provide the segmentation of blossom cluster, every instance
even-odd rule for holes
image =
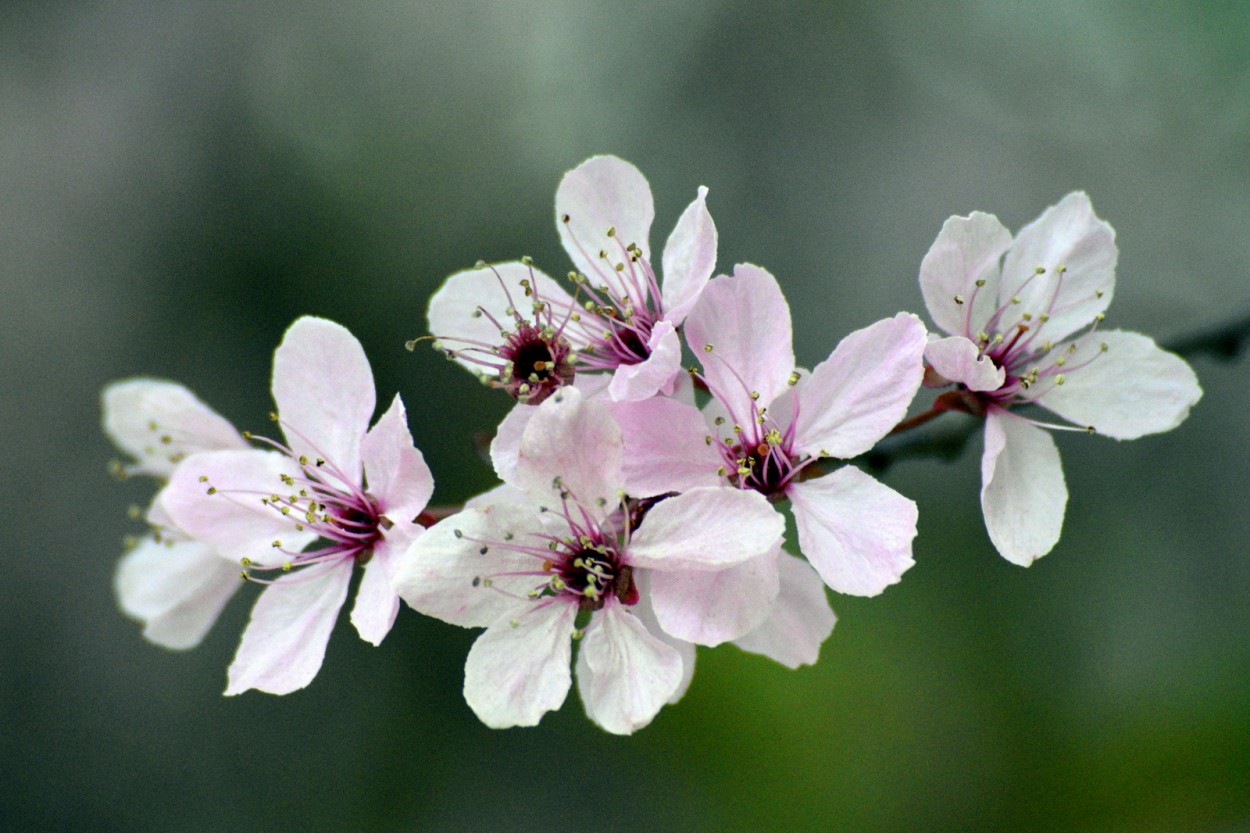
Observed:
[[[691,684],[697,646],[735,645],[792,668],[813,663],[836,622],[825,590],[877,596],[912,567],[918,505],[853,463],[887,436],[951,410],[984,420],[981,504],[991,542],[1008,561],[1025,566],[1057,544],[1068,495],[1051,430],[1073,429],[1125,440],[1177,427],[1202,394],[1191,368],[1146,336],[1102,327],[1114,286],[1116,240],[1083,193],[1071,193],[1014,236],[989,213],[949,218],[919,267],[920,287],[934,332],[915,314],[901,312],[848,334],[811,370],[796,365],[788,304],[773,274],[746,262],[717,273],[717,232],[701,187],[654,259],[649,241],[654,212],[649,184],[633,165],[602,155],[565,174],[554,200],[556,227],[572,264],[565,283],[544,274],[529,259],[477,266],[450,276],[429,302],[429,342],[517,403],[495,431],[489,454],[499,485],[457,507],[430,507],[434,478],[413,441],[399,395],[373,423],[377,395],[368,359],[348,329],[322,318],[299,318],[273,355],[273,437],[238,431],[184,387],[161,379],[130,379],[109,385],[103,395],[104,429],[128,458],[117,470],[161,481],[145,517],[151,531],[123,557],[115,577],[119,603],[154,643],[179,650],[196,646],[243,583],[263,585],[228,673],[227,691],[295,692],[315,678],[357,566],[362,570],[350,618],[361,638],[379,645],[402,606],[458,626],[483,629],[466,658],[464,692],[469,707],[490,727],[532,725],[563,703],[575,678],[588,717],[608,732],[628,734],[646,725]],[[907,416],[921,388],[935,389],[926,410]],[[1038,407],[1067,422],[1042,422]],[[788,514],[798,541],[786,542]]]

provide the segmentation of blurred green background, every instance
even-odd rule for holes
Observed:
[[[617,831],[1250,831],[1250,401],[1245,363],[1195,362],[1207,395],[1180,431],[1125,444],[1081,435],[1059,435],[1072,500],[1060,546],[1027,571],[1008,565],[989,546],[977,509],[978,451],[953,463],[906,461],[884,479],[921,504],[915,568],[878,599],[834,598],[840,621],[817,666],[793,672],[731,647],[702,651],[690,694],[631,739],[606,736],[586,722],[575,694],[537,729],[494,732],[479,725],[460,697],[462,661],[474,635],[405,611],[381,648],[365,645],[342,623],[313,686],[287,697],[219,695],[253,594],[244,589],[200,648],[181,655],[151,646],[115,608],[110,577],[147,483],[112,481],[105,464],[115,454],[99,430],[98,390],[109,380],[141,373],[181,380],[244,429],[266,425],[270,356],[290,320],[305,312],[333,317],[359,335],[375,367],[382,401],[401,391],[444,502],[460,501],[492,483],[471,442],[503,415],[508,404],[429,351],[405,352],[404,340],[423,333],[425,301],[444,276],[477,260],[529,256],[553,275],[568,269],[554,229],[552,195],[562,173],[594,153],[616,153],[640,166],[656,192],[655,246],[702,183],[720,231],[720,266],[756,261],[777,274],[792,303],[800,362],[814,365],[844,333],[902,309],[923,311],[915,274],[945,217],[982,208],[1016,229],[1072,189],[1085,188],[1119,235],[1119,281],[1109,323],[1166,338],[1227,319],[1250,307],[1250,10],[1244,2],[757,3],[729,0],[621,4],[596,1],[122,3],[6,2],[0,9],[0,410],[5,428],[0,676],[0,829],[16,831]]]

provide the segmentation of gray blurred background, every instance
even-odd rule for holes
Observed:
[[[1117,230],[1121,254],[1110,324],[1170,338],[1250,309],[1250,14],[1244,2],[941,3],[563,2],[10,3],[0,7],[0,406],[5,430],[0,675],[0,829],[18,831],[748,831],[765,830],[1250,831],[1250,429],[1245,362],[1195,361],[1207,395],[1180,431],[1125,444],[1081,435],[1058,436],[1072,498],[1061,544],[1028,571],[1007,565],[989,546],[978,512],[979,458],[900,463],[884,479],[921,504],[915,568],[879,599],[834,598],[840,621],[817,666],[794,673],[730,647],[702,652],[691,693],[632,739],[608,737],[586,722],[575,694],[537,729],[494,732],[479,725],[460,697],[462,661],[474,634],[405,612],[381,648],[366,646],[342,622],[315,683],[290,697],[219,695],[253,594],[245,587],[200,648],[180,655],[151,646],[115,607],[110,580],[125,535],[139,531],[125,511],[151,489],[106,475],[113,451],[98,429],[100,386],[135,373],[179,379],[244,429],[266,425],[270,356],[288,322],[304,312],[332,317],[357,333],[371,357],[383,401],[401,391],[445,504],[492,485],[470,437],[502,417],[508,404],[429,351],[405,352],[404,340],[422,334],[426,298],[447,274],[481,259],[531,257],[553,275],[569,268],[554,231],[552,195],[562,173],[594,153],[616,153],[640,166],[656,192],[656,246],[702,183],[720,231],[720,266],[750,259],[775,272],[792,302],[800,362],[814,365],[846,332],[901,309],[921,311],[917,266],[947,215],[987,209],[1014,230],[1076,187]]]

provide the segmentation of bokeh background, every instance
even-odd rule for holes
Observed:
[[[1125,444],[1076,434],[1058,436],[1072,498],[1060,546],[1027,571],[1007,564],[989,546],[977,509],[979,439],[958,462],[901,462],[884,479],[922,507],[915,568],[878,599],[834,598],[840,621],[817,666],[792,672],[731,647],[702,651],[690,694],[631,739],[607,736],[586,722],[575,694],[537,729],[494,732],[479,725],[460,697],[462,663],[473,634],[405,612],[376,650],[340,626],[315,684],[289,697],[219,695],[253,594],[244,589],[200,648],[179,655],[147,644],[114,604],[111,574],[148,484],[110,479],[97,397],[106,381],[141,373],[183,381],[243,429],[265,426],[271,351],[296,315],[329,315],[357,333],[372,359],[383,400],[399,390],[446,504],[492,484],[471,438],[502,417],[508,404],[429,351],[405,352],[404,340],[422,334],[425,301],[446,275],[478,260],[529,256],[554,275],[568,269],[554,229],[552,195],[561,174],[594,153],[618,153],[648,174],[657,199],[656,245],[702,183],[720,231],[720,265],[752,260],[776,273],[792,302],[800,361],[814,365],[848,331],[903,309],[921,311],[917,266],[946,216],[982,208],[1016,229],[1072,189],[1087,189],[1122,248],[1110,323],[1166,339],[1227,320],[1250,308],[1250,15],[1244,2],[955,2],[950,3],[524,0],[80,4],[11,0],[0,7],[0,405],[5,436],[0,484],[0,829],[16,831],[887,831],[1250,831],[1250,420],[1246,362],[1195,361],[1207,395],[1180,431]]]

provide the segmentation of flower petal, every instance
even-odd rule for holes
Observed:
[[[681,371],[681,345],[673,324],[667,321],[658,321],[654,327],[648,345],[649,357],[638,364],[617,366],[613,374],[609,389],[611,399],[621,401],[636,401],[650,398],[663,391]]]
[[[365,566],[358,588],[350,618],[353,625],[362,639],[376,646],[380,644],[392,627],[399,611],[400,601],[391,584],[389,573],[391,567],[389,555],[386,551],[377,551]]]
[[[317,537],[313,532],[296,530],[294,519],[281,513],[275,503],[263,504],[262,499],[274,494],[287,494],[291,490],[283,482],[282,477],[301,477],[302,473],[292,460],[284,454],[257,450],[203,452],[189,457],[175,471],[168,485],[155,498],[161,510],[176,526],[190,537],[210,545],[228,559],[236,561],[246,558],[259,565],[276,566],[288,558],[280,550],[297,552]],[[281,549],[272,546],[275,539],[282,543]]]
[[[640,592],[640,600],[630,610],[643,624],[649,633],[676,650],[681,659],[683,666],[682,679],[677,688],[667,701],[669,705],[680,701],[687,691],[692,681],[696,663],[696,648],[693,643],[679,639],[667,633],[660,627],[651,604],[650,579],[655,573],[651,571],[640,571],[634,575]],[[580,671],[583,663],[579,655],[578,666],[578,676],[588,672]]]
[[[705,202],[708,189],[700,185],[696,198],[683,212],[666,243],[662,257],[664,318],[675,324],[680,324],[695,304],[714,271],[717,251],[717,230]]]
[[[924,357],[937,373],[952,382],[959,383],[974,391],[993,391],[1002,386],[1006,376],[1005,371],[984,355],[974,342],[962,336],[952,336],[945,338],[931,338],[925,349]]]
[[[720,276],[709,283],[684,324],[687,341],[694,353],[701,357],[705,379],[713,393],[733,408],[745,410],[750,406],[752,392],[759,393],[758,403],[765,406],[787,389],[789,377],[795,366],[789,307],[774,277],[764,269],[750,264],[738,264],[732,276]],[[735,419],[744,420],[748,414],[738,412]]]
[[[396,524],[412,522],[427,504],[433,492],[434,484],[432,475],[420,451],[415,448],[406,420],[406,412],[400,396],[396,395],[391,405],[364,438],[361,445],[361,452],[369,494],[377,501],[378,509]]]
[[[701,412],[693,406],[668,398],[654,398],[645,401],[612,403],[609,407],[622,432],[624,443],[623,469],[627,493],[635,497],[650,497],[670,492],[681,492],[701,486],[719,486],[717,468],[721,463],[719,453],[705,441],[710,432]]]
[[[501,330],[516,330],[516,319],[508,310],[514,310],[523,317],[529,317],[536,298],[548,302],[558,311],[569,307],[573,302],[568,293],[548,275],[529,265],[514,261],[461,271],[451,275],[431,297],[427,309],[428,328],[440,349],[447,350],[456,362],[475,374],[485,373],[494,379],[495,373],[472,359],[479,358],[494,363],[497,358],[490,348],[504,344]],[[567,328],[564,335],[576,343],[576,328]],[[527,296],[527,287],[533,294]]]
[[[566,387],[558,391],[537,407],[524,431],[518,453],[513,483],[538,498],[558,499],[559,492],[566,490],[584,507],[609,512],[619,504],[623,485],[622,462],[623,446],[620,430],[604,404],[584,398],[576,388]]]
[[[1037,318],[1046,313],[1050,318],[1034,330],[1035,335],[1055,343],[1086,325],[1109,306],[1114,290],[1114,272],[1118,255],[1113,228],[1095,216],[1088,196],[1082,192],[1073,192],[1045,211],[1037,220],[1021,229],[1004,261],[999,291],[1000,305],[1019,297],[1018,309]],[[1036,276],[1038,267],[1047,271]]]
[[[999,263],[1002,256],[1011,246],[1011,234],[993,215],[974,211],[967,217],[953,216],[948,219],[922,261],[919,280],[923,296],[934,323],[947,333],[972,337],[983,328],[997,306],[998,293]],[[987,282],[981,287],[975,286],[978,279]]]
[[[374,411],[376,401],[372,372],[361,345],[347,329],[329,320],[306,316],[293,323],[275,352],[272,385],[273,396],[288,444],[295,453],[326,460],[326,471],[358,484],[361,470],[360,445]]]
[[[246,448],[247,444],[230,423],[206,405],[181,384],[156,379],[136,378],[111,383],[102,391],[103,430],[120,449],[135,458],[134,472],[165,478],[169,477],[177,463],[190,454],[201,451]]]
[[[817,365],[798,396],[795,447],[801,454],[850,458],[867,451],[903,418],[923,379],[923,355],[927,341],[925,327],[915,315],[900,313],[891,319],[886,319],[850,334],[841,341],[827,360]]]
[[[792,485],[786,490],[792,506],[802,552],[828,585],[839,592],[873,597],[900,580],[902,574],[913,565],[912,542],[916,534],[917,510],[915,503],[852,466],[845,466],[830,474]]]
[[[264,590],[253,607],[250,619],[228,673],[228,684],[225,694],[229,696],[253,689],[281,695],[303,688],[310,683],[320,669],[329,637],[348,590],[353,561],[345,559],[307,568],[282,576]]]
[[[829,604],[824,582],[812,567],[801,559],[782,553],[778,563],[780,575],[780,591],[767,619],[762,625],[733,643],[741,649],[766,656],[790,669],[817,662],[821,645],[832,632],[836,618]]]
[[[476,640],[468,655],[465,668],[464,694],[466,701],[481,721],[492,728],[536,725],[544,714],[561,706],[571,684],[571,640],[577,608],[574,604],[552,602],[521,607],[522,612],[514,618],[506,616],[495,623]]]
[[[630,540],[627,555],[630,566],[667,570],[718,570],[733,566],[770,551],[778,542],[784,531],[784,519],[761,494],[753,491],[722,487],[700,487],[660,501],[652,507]]]
[[[239,577],[239,568],[202,543],[157,541],[149,535],[122,558],[114,576],[114,589],[120,608],[129,616],[145,624],[143,635],[150,641],[169,649],[184,650],[198,645],[242,583]]]
[[[713,646],[741,637],[761,625],[768,617],[779,592],[778,559],[780,548],[779,542],[773,549],[730,568],[714,572],[702,571],[654,571],[651,577],[651,598],[657,620],[664,631],[682,640],[703,645]]]
[[[1059,540],[1067,499],[1067,492],[1057,448],[1048,432],[1004,410],[996,408],[987,413],[982,470],[981,503],[989,536],[1001,555],[1013,563],[1026,566],[1050,551]]]
[[[1079,348],[1069,355],[1064,384],[1053,386],[1033,401],[1078,424],[1092,426],[1100,434],[1122,440],[1170,430],[1180,425],[1203,393],[1190,365],[1178,356],[1162,349],[1149,337],[1136,333],[1120,331],[1100,331],[1081,338]],[[1056,352],[1066,353],[1065,345],[1058,345]]]
[[[609,603],[595,617],[582,640],[578,661],[578,689],[588,717],[603,729],[614,734],[627,735],[647,725],[676,692],[683,679],[683,662],[676,649],[648,631],[643,623],[618,604]]]
[[[624,248],[632,243],[642,250],[643,256],[650,261],[649,232],[654,216],[653,198],[647,179],[632,165],[614,156],[595,156],[564,175],[557,189],[555,201],[556,224],[561,241],[578,271],[587,276],[593,285],[607,284],[617,295],[629,295],[640,306],[647,297],[645,283],[641,285],[642,297],[620,277],[634,268]],[[619,262],[626,265],[625,272],[619,273],[614,268]]]
[[[485,627],[516,608],[518,597],[523,599],[532,588],[543,583],[543,579],[515,573],[536,572],[542,563],[534,557],[507,550],[503,543],[511,541],[520,546],[545,546],[545,542],[532,537],[541,530],[534,512],[528,508],[509,505],[499,505],[490,508],[465,510],[430,527],[392,565],[392,585],[401,598],[417,611],[463,627]]]

